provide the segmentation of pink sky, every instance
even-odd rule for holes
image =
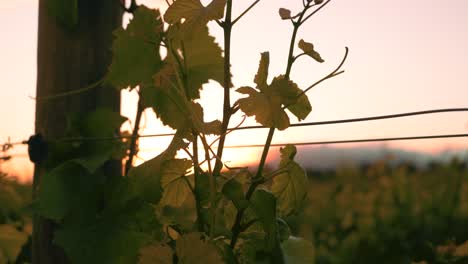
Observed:
[[[307,58],[302,59],[293,67],[292,79],[304,88],[333,69],[341,59],[346,45],[350,48],[350,56],[344,68],[346,73],[314,89],[308,94],[314,110],[306,121],[337,119],[440,108],[468,107],[468,50],[468,17],[466,13],[468,2],[463,0],[444,1],[426,0],[414,0],[401,2],[378,0],[357,1],[333,0],[331,4],[302,28],[298,37],[314,43],[326,62],[321,65]],[[34,132],[34,101],[27,97],[35,94],[37,23],[37,0],[1,1],[2,10],[1,22],[0,63],[2,94],[0,101],[0,143],[11,136],[12,141],[23,140]],[[264,0],[235,26],[233,33],[233,73],[235,86],[252,85],[261,51],[270,51],[271,57],[270,75],[275,76],[284,72],[291,29],[290,23],[280,20],[277,11],[280,7],[287,7],[292,10],[300,10],[301,0]],[[275,141],[280,142],[312,141],[357,138],[459,133],[466,133],[468,129],[468,119],[465,113],[452,113],[387,121],[306,128],[295,128],[276,134]],[[392,142],[388,146],[427,152],[436,152],[452,148],[467,148],[467,139]],[[221,118],[221,90],[217,83],[205,86],[202,103],[206,103],[207,119]],[[266,131],[237,132],[227,143],[263,143]],[[155,121],[153,113],[148,113],[147,129],[143,133],[157,133],[171,131]],[[22,157],[3,165],[3,169],[21,168],[27,176],[31,169]],[[134,96],[125,94],[123,105],[123,114],[133,117]],[[258,156],[257,149],[228,154],[231,160],[239,156],[253,158]],[[234,0],[234,13],[238,14],[253,1]],[[160,139],[144,140],[142,148],[151,149],[152,144],[160,144]],[[214,23],[210,28],[221,44],[221,29]],[[165,1],[148,1],[142,1],[156,7]],[[145,158],[157,155],[154,151],[140,154]],[[24,154],[25,148],[16,148],[15,152]],[[249,120],[246,124],[254,124],[254,120]],[[234,117],[233,124],[240,119]]]

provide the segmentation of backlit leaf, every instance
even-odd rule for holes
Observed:
[[[277,96],[273,97],[269,97],[264,93],[258,92],[254,89],[249,87],[242,87],[236,90],[236,91],[243,94],[247,94],[250,96],[238,100],[239,106],[242,111],[248,116],[255,116],[256,121],[261,124],[267,127],[273,127],[282,130],[288,128],[290,124],[289,119],[285,111],[282,109],[280,101]]]
[[[186,174],[188,169],[192,168],[192,161],[184,159],[172,159],[164,162],[161,169],[161,183],[163,190],[163,195],[160,204],[163,206],[169,205],[170,206],[178,207],[182,205],[190,191],[188,184],[188,180]]]
[[[177,150],[187,146],[178,132],[174,137],[169,147],[163,153],[152,159],[147,161],[140,165],[129,170],[128,177],[133,190],[140,195],[147,201],[153,203],[159,202],[162,196],[162,175],[165,161],[171,160],[175,157]]]
[[[176,251],[179,262],[179,264],[203,264],[207,263],[214,264],[220,264],[224,263],[223,259],[215,245],[212,244],[207,241],[202,240],[200,233],[191,233],[183,236],[179,238],[176,242]]]
[[[182,129],[186,127],[191,124],[190,117],[190,104],[177,90],[173,88],[165,89],[161,89],[154,86],[147,86],[142,91],[142,95],[147,106],[151,106],[155,112],[157,116],[161,120],[163,124],[169,126],[174,129]]]
[[[248,116],[254,116],[257,122],[267,127],[273,127],[282,130],[286,129],[290,124],[289,118],[283,108],[285,107],[301,120],[305,119],[312,110],[310,103],[307,97],[299,87],[292,81],[286,78],[282,75],[274,78],[270,85],[267,84],[269,61],[269,52],[261,53],[261,58],[258,71],[254,79],[257,86],[258,91],[250,87],[242,87],[236,90],[240,93],[249,95],[248,97],[239,99],[238,102],[240,109]]]
[[[193,103],[191,104],[192,108],[191,112],[193,116],[192,119],[193,125],[196,131],[200,132],[204,134],[220,135],[221,133],[221,128],[222,124],[221,121],[217,120],[212,121],[207,123],[204,122],[204,113],[203,109],[201,105],[197,103]]]
[[[265,91],[268,86],[267,82],[268,76],[269,67],[270,59],[269,54],[268,52],[264,52],[262,53],[261,54],[261,58],[257,74],[256,73],[254,81],[257,85],[257,88],[261,91]]]
[[[176,55],[183,66],[183,71],[179,74],[185,78],[185,91],[188,99],[196,99],[200,97],[201,86],[211,80],[217,81],[219,83],[223,83],[224,79],[224,60],[222,55],[223,51],[216,42],[214,37],[210,36],[207,26],[201,27],[195,37],[189,37],[180,33],[182,25],[175,25],[169,28],[168,35],[168,40],[173,51],[169,54],[169,58]],[[178,68],[177,60],[172,57],[168,63],[176,63],[175,67]]]
[[[282,75],[274,78],[268,90],[268,92],[272,94],[272,96],[279,96],[281,99],[281,104],[287,106],[287,109],[297,117],[300,121],[306,118],[312,110],[312,108],[308,99],[307,95],[302,94],[302,91],[297,84],[292,81],[287,79]],[[301,94],[303,95],[299,97],[297,97]]]
[[[324,61],[321,57],[319,53],[314,50],[314,45],[311,43],[303,41],[305,40],[300,40],[300,41],[298,44],[299,48],[305,53],[314,59],[318,62],[323,63]]]
[[[293,159],[296,153],[296,148],[292,145],[288,145],[280,149],[281,154],[281,158],[279,170],[282,170],[283,172],[274,177],[272,184],[272,191],[278,200],[278,210],[281,215],[285,216],[296,213],[301,209],[307,194],[308,180],[305,172]]]
[[[167,23],[172,24],[179,23],[181,19],[185,19],[184,25],[186,26],[187,33],[192,33],[201,27],[207,24],[209,21],[223,18],[224,14],[224,8],[226,4],[226,0],[214,0],[209,4],[205,8],[199,0],[176,0],[173,4],[169,6],[169,7],[164,15],[164,19]]]
[[[130,22],[127,29],[118,29],[114,32],[115,38],[113,45],[113,60],[107,75],[107,80],[118,89],[124,89],[128,87],[134,88],[136,86],[142,84],[152,84],[152,77],[162,66],[159,50],[163,25],[159,11],[140,6],[135,12],[134,17]]]

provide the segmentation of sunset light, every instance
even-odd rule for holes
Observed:
[[[336,263],[391,264],[468,263],[468,34],[468,1],[413,0],[409,1],[281,0],[0,0],[0,73],[1,88],[0,107],[0,263],[63,264],[75,263],[106,264],[199,264],[332,264]]]

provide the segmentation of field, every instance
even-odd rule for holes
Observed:
[[[315,244],[316,264],[336,263],[468,263],[464,256],[468,254],[468,243],[464,244],[468,239],[468,175],[465,163],[455,160],[447,164],[434,164],[424,169],[417,169],[409,164],[405,165],[391,166],[389,160],[384,160],[362,167],[341,167],[335,171],[325,172],[309,172],[310,181],[309,200],[302,214],[286,220],[291,224],[292,234],[310,239]],[[31,220],[28,208],[30,204],[30,186],[22,185],[3,175],[0,179],[0,244],[0,263],[24,263],[29,259],[28,238],[31,233]],[[18,261],[12,261],[19,256]]]

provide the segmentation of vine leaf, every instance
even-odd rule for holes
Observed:
[[[224,9],[226,4],[226,0],[213,0],[210,4],[205,7],[200,0],[176,0],[173,4],[169,6],[169,7],[164,15],[164,19],[167,23],[172,24],[179,23],[181,19],[185,19],[184,23],[188,32],[193,33],[193,31],[207,24],[209,21],[223,18],[224,14]]]
[[[239,210],[246,208],[248,206],[248,202],[245,198],[245,197],[242,184],[240,183],[235,179],[231,179],[228,181],[223,185],[222,192],[229,200],[231,200],[235,207]]]
[[[267,127],[273,127],[282,130],[286,129],[290,124],[289,118],[282,106],[284,106],[300,120],[305,119],[312,109],[308,98],[296,84],[282,75],[274,78],[270,85],[267,84],[269,61],[269,52],[261,53],[261,58],[258,71],[254,79],[258,90],[250,87],[241,87],[236,91],[249,96],[238,100],[240,109],[248,116],[254,116],[257,122]]]
[[[192,168],[192,161],[185,159],[174,159],[163,162],[165,163],[162,165],[161,174],[161,183],[163,190],[163,195],[160,204],[163,206],[167,206],[180,207],[184,202],[186,198],[190,191],[186,174],[188,169]]]
[[[178,259],[180,264],[200,264],[205,263],[216,264],[220,264],[224,263],[223,259],[215,245],[203,240],[200,233],[189,233],[179,238],[176,242],[176,251]]]
[[[281,245],[285,261],[285,264],[304,264],[302,263],[315,264],[315,255],[314,253],[315,249],[314,245],[310,242],[304,239],[296,237],[291,236],[288,240],[284,241]]]
[[[71,221],[56,231],[54,239],[56,243],[64,249],[72,263],[81,263],[98,264],[115,263],[120,264],[133,263],[137,263],[139,250],[144,246],[160,235],[161,230],[161,225],[157,223],[154,214],[154,208],[148,204],[137,202],[132,202],[121,208],[105,211],[98,217],[93,215],[83,224],[75,224]]]
[[[273,250],[278,242],[278,227],[276,219],[276,200],[275,196],[271,193],[265,190],[260,189],[255,191],[251,198],[251,205],[253,210],[259,219],[261,223],[266,234],[266,245],[269,250]]]
[[[152,84],[152,76],[162,67],[161,57],[159,53],[159,49],[163,28],[163,24],[159,11],[140,6],[135,12],[134,17],[125,30],[121,28],[114,32],[115,38],[112,49],[113,51],[113,60],[110,66],[106,77],[108,82],[120,90],[129,87],[133,88],[141,84]]]
[[[6,224],[2,224],[0,227],[0,263],[14,263],[16,260],[20,252],[22,247],[26,242],[28,238],[27,234],[19,231],[12,225]]]
[[[284,8],[280,8],[279,10],[279,14],[281,18],[282,19],[284,20],[291,19],[291,10]]]
[[[173,252],[170,247],[167,246],[163,244],[151,244],[141,249],[140,252],[138,264],[151,264],[155,263],[166,264],[172,264],[173,262]]]
[[[270,60],[269,52],[263,52],[262,54],[261,52],[261,57],[258,70],[256,75],[255,76],[254,81],[257,85],[257,88],[261,91],[266,91],[268,86],[267,82],[269,70],[269,66]]]
[[[299,121],[304,120],[309,114],[312,110],[312,107],[306,95],[302,93],[302,91],[297,84],[292,81],[287,79],[282,75],[274,78],[270,86],[270,90],[273,96],[278,95],[282,98],[281,103],[287,107],[287,109],[297,117]]]
[[[248,116],[255,116],[256,121],[261,124],[267,127],[274,127],[283,130],[289,127],[290,123],[289,119],[285,111],[281,108],[281,104],[278,97],[270,98],[264,93],[258,92],[254,89],[250,87],[242,87],[236,90],[236,91],[240,93],[249,95],[248,97],[239,99],[238,101],[240,109]]]
[[[97,177],[88,173],[86,169],[79,164],[72,160],[64,163],[52,170],[43,177],[40,190],[39,188],[37,209],[40,214],[45,217],[56,221],[60,221],[67,215],[73,212],[83,215],[94,212],[96,212],[98,192],[97,187]]]
[[[288,145],[280,149],[281,155],[279,170],[283,170],[286,171],[276,176],[273,180],[271,190],[278,200],[278,211],[281,215],[286,216],[296,213],[301,209],[307,194],[308,179],[304,170],[293,160],[296,153],[296,147],[292,145]]]
[[[203,109],[201,105],[197,103],[192,103],[192,109],[191,113],[193,114],[193,125],[196,131],[201,132],[205,134],[212,135],[220,135],[221,133],[221,127],[222,125],[221,121],[217,120],[212,121],[207,123],[203,121],[204,113]]]
[[[128,177],[134,192],[142,196],[147,201],[153,203],[158,203],[161,199],[163,195],[162,184],[162,174],[163,166],[166,161],[171,160],[175,157],[177,150],[186,147],[187,144],[183,141],[179,131],[178,130],[167,150],[156,157],[143,163],[140,165],[129,170]]]
[[[185,92],[188,99],[199,99],[201,87],[211,79],[219,83],[223,83],[224,79],[224,65],[223,52],[220,46],[216,43],[215,38],[210,35],[207,26],[203,26],[197,32],[196,37],[190,37],[181,33],[185,26],[175,25],[169,28],[167,36],[172,51],[169,55],[169,62],[173,64],[173,68],[182,70],[178,75],[185,77],[184,84]],[[182,65],[182,69],[175,62],[180,61]]]
[[[163,89],[153,86],[142,88],[142,96],[144,101],[147,106],[151,106],[159,119],[161,120],[163,124],[169,126],[174,129],[182,129],[188,126],[186,125],[190,123],[190,105],[188,101],[179,93],[179,91],[173,88]]]
[[[311,57],[318,62],[323,63],[324,61],[319,53],[314,50],[314,46],[312,43],[306,42],[305,41],[301,39],[298,44],[298,47],[306,54]]]

